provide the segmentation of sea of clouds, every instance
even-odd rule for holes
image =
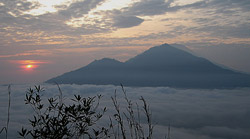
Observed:
[[[125,87],[128,96],[134,103],[136,102],[140,105],[143,103],[138,99],[142,96],[146,99],[152,111],[153,121],[155,125],[153,136],[156,138],[164,138],[167,133],[169,124],[171,128],[171,139],[250,139],[250,88],[226,89],[201,90],[197,89],[178,89],[166,87]],[[70,99],[74,97],[74,94],[80,95],[84,97],[93,96],[100,94],[103,96],[101,100],[101,106],[109,108],[106,115],[111,115],[114,109],[111,100],[111,96],[114,96],[114,91],[117,90],[117,97],[121,107],[125,105],[124,96],[120,86],[106,85],[60,85],[64,97],[64,101],[70,102]],[[9,136],[11,138],[18,138],[18,132],[23,127],[27,127],[29,122],[28,119],[33,116],[33,111],[24,101],[25,97],[25,93],[29,87],[34,87],[34,85],[11,85],[11,104],[10,113]],[[6,125],[7,117],[8,95],[8,86],[2,85],[0,87],[0,129]],[[59,94],[57,86],[53,85],[43,84],[42,86],[45,90],[42,95],[44,101],[47,98],[55,96]],[[4,138],[5,134],[1,133],[0,138]]]

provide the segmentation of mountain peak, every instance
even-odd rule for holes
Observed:
[[[107,65],[121,63],[120,61],[110,58],[103,58],[99,60],[94,60],[93,62],[88,65],[88,66],[91,65],[91,66],[96,65]]]
[[[157,66],[162,66],[168,64],[180,63],[181,64],[186,60],[188,60],[185,58],[191,59],[193,58],[192,54],[188,53],[185,51],[174,47],[166,43],[161,45],[153,47],[140,54],[135,57],[130,59],[131,60],[126,61],[126,63],[131,64],[135,63],[140,64],[137,66],[147,65],[154,66],[159,65]]]
[[[104,63],[113,62],[120,62],[115,59],[109,58],[103,58],[101,59],[92,61],[95,62],[99,62],[97,63],[102,62],[106,62]]]
[[[171,46],[167,43],[165,43],[158,46],[159,47],[173,47]],[[157,47],[156,45],[155,47]]]
[[[172,49],[176,49],[174,47],[166,43],[164,43],[164,44],[152,47],[144,52],[155,50],[163,50],[167,48]]]
[[[58,83],[91,84],[102,85],[109,84],[118,85],[121,83],[127,86],[145,86],[150,87],[161,86],[165,86],[181,88],[223,88],[242,87],[246,87],[250,85],[250,76],[229,70],[216,65],[209,61],[205,59],[191,54],[184,50],[175,47],[168,44],[163,44],[158,46],[153,47],[123,63],[114,59],[109,58],[105,58],[98,60],[94,61],[88,65],[79,69],[62,75],[47,81],[49,83],[57,82]],[[183,46],[180,47],[184,48]]]

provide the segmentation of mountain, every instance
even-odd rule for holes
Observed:
[[[121,83],[127,86],[141,86],[148,87],[165,86],[181,88],[225,88],[246,87],[250,86],[250,75],[237,72],[228,69],[217,65],[203,58],[194,55],[186,50],[185,51],[182,49],[188,49],[183,47],[180,49],[167,44],[164,44],[159,46],[154,47],[132,58],[125,62],[121,62],[114,59],[104,58],[100,60],[96,60],[86,66],[76,70],[64,74],[46,81],[48,83],[71,84],[90,84],[105,85],[109,84],[118,85]]]

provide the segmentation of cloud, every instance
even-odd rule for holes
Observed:
[[[158,35],[166,38],[170,37],[173,38],[177,37],[181,34],[185,34],[190,33],[189,36],[193,34],[201,34],[201,32],[206,32],[211,34],[209,36],[217,35],[223,39],[223,36],[228,36],[242,38],[249,38],[249,26],[246,19],[248,11],[244,9],[249,6],[249,2],[242,0],[239,1],[233,0],[228,1],[224,0],[200,1],[189,4],[178,6],[180,5],[171,5],[176,1],[172,0],[148,0],[136,2],[123,9],[117,9],[109,11],[100,11],[94,13],[96,17],[88,17],[89,13],[104,2],[103,0],[92,0],[78,1],[74,2],[69,5],[56,5],[59,7],[57,12],[43,14],[43,15],[36,16],[25,14],[25,12],[40,7],[39,3],[29,2],[17,0],[9,1],[5,0],[1,2],[5,5],[0,7],[1,14],[0,16],[1,26],[0,39],[3,45],[13,45],[11,46],[31,44],[38,45],[38,43],[44,43],[44,45],[56,43],[65,44],[73,40],[81,40],[81,35],[111,32],[120,28],[127,28],[140,25],[144,22],[143,16],[147,16],[152,17],[156,15],[164,15],[169,12],[172,13],[184,10],[188,11],[193,10],[199,10],[196,12],[205,14],[203,18],[209,22],[199,20],[200,24],[194,28],[192,27],[178,28],[184,25],[176,24],[177,20],[173,20],[174,24],[168,24],[171,30],[166,31],[165,36],[160,33]],[[77,18],[85,18],[78,27],[73,27],[65,24],[73,19],[77,21],[82,19]],[[188,22],[192,21],[196,22],[196,15],[189,20],[186,16]],[[223,16],[228,19],[221,21],[222,15]],[[208,19],[206,15],[213,15]],[[233,10],[233,14],[227,12]],[[227,24],[220,25],[220,23],[225,23]],[[244,15],[243,15],[239,12],[244,12]],[[238,14],[241,14],[240,19],[239,18]],[[5,35],[9,33],[9,37]]]
[[[79,28],[73,28],[65,23],[65,22],[74,18],[78,18],[88,14],[92,10],[97,7],[97,5],[101,4],[104,0],[91,0],[79,1],[72,3],[67,7],[64,7],[64,9],[60,9],[56,12],[50,12],[40,15],[35,16],[24,13],[27,11],[38,8],[39,6],[38,4],[29,2],[25,3],[17,0],[16,1],[6,2],[4,0],[4,6],[0,6],[0,11],[2,11],[2,14],[0,14],[0,19],[1,23],[0,27],[2,28],[0,35],[6,37],[8,37],[5,34],[9,33],[16,38],[18,42],[29,41],[34,44],[35,42],[40,41],[45,38],[49,35],[53,43],[54,42],[53,38],[59,35],[64,35],[64,38],[70,38],[70,36],[78,37],[80,35],[97,33],[98,32],[105,32],[109,30],[102,27],[97,23],[93,25],[85,23]],[[38,38],[32,34],[36,33],[40,35]],[[12,27],[9,30],[8,27]],[[42,42],[48,42],[47,40]],[[15,40],[11,40],[14,42]]]
[[[71,18],[76,18],[81,17],[85,14],[86,14],[93,9],[97,7],[97,5],[101,4],[104,1],[102,0],[83,0],[85,1],[80,1],[72,3],[68,8],[64,10],[60,10],[58,13],[63,16],[70,19]]]
[[[114,24],[113,26],[120,28],[127,28],[140,25],[144,20],[135,16],[118,16],[114,18]]]
[[[250,38],[250,25],[245,23],[243,24],[233,25],[223,26],[213,25],[201,27],[201,28],[196,31],[198,32],[210,32],[211,34],[211,36],[215,36],[227,38]]]
[[[206,3],[207,6],[211,6],[211,7],[213,6],[220,7],[222,8],[217,10],[220,11],[228,12],[227,11],[227,9],[236,8],[236,7],[239,8],[245,12],[249,12],[249,10],[250,2],[247,0],[213,0],[211,1]]]
[[[18,16],[22,15],[25,11],[30,11],[28,10],[34,9],[40,6],[41,5],[37,2],[31,2],[19,0],[14,0],[10,1],[6,0],[2,0],[0,1],[3,5],[1,6],[0,4],[0,9],[1,13],[9,14],[10,15],[14,16]]]
[[[130,7],[124,8],[123,10],[124,14],[133,15],[146,16],[163,15],[167,13],[175,12],[186,9],[191,9],[202,8],[206,7],[206,1],[199,1],[188,4],[180,5],[182,6],[176,5],[173,6],[175,0],[144,0],[146,1],[142,1],[135,3]]]
[[[170,4],[175,0],[168,0],[167,2],[164,0],[144,0],[146,1],[141,1],[136,3],[131,6],[132,7],[127,8],[125,13],[131,15],[139,15],[143,16],[158,15],[166,13],[168,8],[170,7]]]
[[[249,134],[245,132],[241,129],[235,128],[224,127],[208,126],[209,127],[204,127],[200,129],[199,129],[201,133],[209,135],[212,137],[216,137],[221,136],[219,137],[227,139],[232,138],[236,138],[243,139],[250,135]]]
[[[154,137],[159,138],[164,137],[170,122],[171,126],[171,138],[180,139],[184,138],[191,139],[195,138],[204,139],[229,139],[233,137],[241,139],[248,139],[250,135],[249,133],[250,125],[249,117],[250,115],[249,105],[250,93],[250,88],[242,88],[231,90],[201,90],[187,89],[187,90],[164,87],[158,87],[154,88],[148,87],[140,87],[136,88],[126,87],[128,97],[135,103],[136,102],[140,105],[142,104],[139,100],[140,96],[144,97],[150,105],[153,115],[153,122],[156,123]],[[110,98],[114,94],[114,90],[117,89],[117,97],[123,110],[124,103],[121,88],[113,85],[100,86],[92,85],[60,85],[62,91],[66,102],[70,101],[74,94],[79,94],[86,97],[89,96],[93,96],[97,94],[102,94],[101,106],[108,106],[108,111],[107,115],[111,115],[113,107]],[[22,125],[27,126],[28,120],[26,119],[32,116],[32,110],[24,104],[24,94],[27,88],[33,85],[12,85],[11,118],[10,129],[11,137],[16,138],[15,130],[20,130]],[[0,88],[0,99],[1,105],[0,109],[2,113],[0,117],[0,127],[4,126],[6,120],[7,92],[7,86],[2,85]],[[43,99],[45,102],[46,98],[54,96],[58,94],[57,86],[44,84],[45,92],[43,92]]]

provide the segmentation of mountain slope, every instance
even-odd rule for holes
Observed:
[[[200,57],[195,56],[185,51],[178,49],[167,44],[163,44],[152,48],[123,63],[116,60],[112,59],[105,58],[100,60],[97,60],[84,67],[74,71],[69,72],[55,78],[48,80],[47,83],[54,83],[52,82],[71,84],[96,84],[100,85],[107,84],[119,85],[121,83],[127,86],[166,86],[182,88],[218,88],[245,87],[250,85],[250,76],[246,74],[239,73],[231,70],[220,67],[205,59]]]

